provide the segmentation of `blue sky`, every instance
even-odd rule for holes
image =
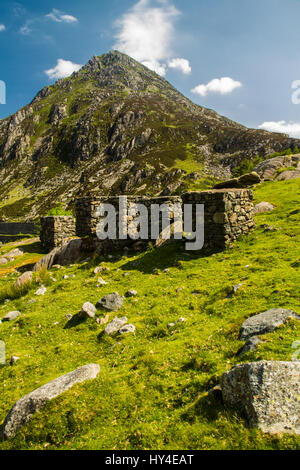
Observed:
[[[54,82],[57,77],[67,75],[89,60],[94,55],[100,55],[114,48],[122,50],[161,74],[184,94],[196,102],[250,127],[264,127],[300,137],[300,73],[300,30],[299,26],[300,0],[71,0],[41,0],[26,0],[18,2],[0,0],[0,80],[6,83],[6,104],[0,104],[0,118],[4,118],[29,102],[37,92],[46,85]]]

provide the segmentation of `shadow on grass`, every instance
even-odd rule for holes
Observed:
[[[64,327],[64,329],[70,329],[75,327],[83,323],[85,323],[86,319],[87,318],[83,318],[78,312],[77,314],[73,315],[71,319],[68,321]]]
[[[185,251],[185,243],[179,241],[174,243],[170,243],[158,248],[151,248],[147,250],[139,260],[135,260],[129,261],[120,268],[125,271],[136,270],[148,274],[153,273],[153,269],[163,270],[173,266],[180,267],[180,263],[183,261],[190,261],[202,258],[205,258],[218,251],[210,251],[203,249],[199,251]]]

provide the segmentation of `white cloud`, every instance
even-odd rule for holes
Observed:
[[[191,90],[194,93],[198,94],[203,97],[210,93],[228,94],[236,89],[241,87],[243,83],[236,81],[229,77],[223,77],[219,79],[217,77],[209,82],[209,83],[196,86],[195,88]]]
[[[4,24],[0,24],[0,32],[4,31],[6,28]]]
[[[117,33],[115,37],[117,41],[114,46],[114,48],[129,55],[149,68],[164,76],[166,73],[168,60],[172,59],[172,43],[174,36],[174,23],[180,12],[167,0],[139,0],[131,9],[115,22],[117,29]]]
[[[71,15],[63,14],[60,10],[54,9],[53,8],[52,12],[46,15],[45,14],[46,18],[53,20],[53,21],[61,23],[61,22],[68,23],[77,23],[78,21],[79,20],[75,17]]]
[[[168,66],[171,68],[177,69],[184,73],[185,74],[190,74],[192,70],[192,69],[188,60],[183,58],[174,58],[168,62]]]
[[[30,25],[33,23],[29,21],[25,23],[19,30],[20,34],[25,35],[27,35],[31,33],[32,29],[31,30]]]
[[[74,63],[70,61],[62,59],[58,59],[57,64],[54,68],[45,71],[45,72],[48,76],[50,79],[54,79],[65,78],[69,76],[74,72],[78,71],[82,66],[82,65]]]
[[[287,134],[291,137],[298,138],[300,138],[300,123],[291,122],[287,122],[283,120],[281,121],[277,121],[265,122],[258,127],[262,129],[274,132]]]

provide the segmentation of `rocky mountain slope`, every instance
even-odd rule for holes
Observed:
[[[114,51],[99,57],[93,57],[80,71],[41,90],[30,104],[0,122],[0,219],[34,219],[59,203],[72,208],[74,198],[88,191],[97,190],[104,195],[124,193],[149,194],[172,194],[188,188],[193,181],[199,189],[209,186],[217,180],[229,179],[232,170],[245,158],[252,159],[258,154],[262,156],[296,146],[299,142],[286,136],[259,130],[248,129],[205,108],[194,104],[175,89],[164,79],[124,54]]]

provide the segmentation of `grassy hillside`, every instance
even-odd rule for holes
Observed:
[[[277,207],[273,212],[256,216],[257,230],[235,244],[231,250],[211,256],[185,252],[180,245],[171,245],[134,256],[96,259],[41,275],[48,290],[44,297],[35,297],[35,286],[23,297],[0,306],[0,318],[10,310],[19,310],[23,314],[17,321],[0,325],[0,339],[6,342],[8,361],[12,354],[21,357],[17,363],[0,368],[1,391],[0,406],[0,422],[20,397],[51,380],[82,365],[93,362],[100,363],[101,371],[96,380],[80,385],[51,402],[28,423],[12,441],[0,444],[1,449],[300,449],[300,437],[265,435],[256,429],[248,429],[244,419],[207,395],[207,391],[219,382],[222,373],[238,363],[265,359],[278,360],[292,360],[292,343],[300,338],[300,324],[295,319],[273,333],[266,335],[256,351],[237,357],[236,353],[243,344],[238,339],[239,329],[244,320],[250,316],[273,307],[292,308],[300,313],[299,289],[300,245],[300,179],[284,182],[266,182],[255,189],[255,201],[269,201]],[[67,325],[66,314],[76,314],[85,301],[97,302],[103,295],[116,291],[123,295],[129,289],[137,289],[138,297],[126,299],[118,316],[126,316],[137,328],[135,335],[111,338],[101,334],[104,328],[91,319],[79,324]],[[8,272],[13,267],[35,261],[40,256],[38,243],[28,241],[26,256],[1,271],[0,298],[18,295],[7,288],[18,274]],[[102,275],[110,284],[98,289],[93,269],[101,263],[110,269]],[[240,283],[244,285],[232,298],[226,298],[232,286]],[[273,225],[281,230],[264,231],[263,224]],[[183,323],[176,323],[182,317],[187,320]],[[176,327],[168,328],[168,323],[175,323]],[[11,248],[5,244],[3,251]],[[36,303],[27,303],[36,298]]]

